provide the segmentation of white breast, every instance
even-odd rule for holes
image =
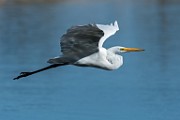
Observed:
[[[107,60],[111,63],[110,69],[112,70],[117,69],[122,66],[123,62],[123,57],[121,55],[115,54],[111,52],[108,52],[107,56]]]
[[[107,52],[107,50],[103,48],[101,48],[98,53],[95,53],[89,56],[83,58],[79,60],[74,64],[77,65],[82,65],[96,67],[108,70],[113,70],[118,68],[122,65],[123,61],[123,60],[122,56],[114,54],[110,52]]]

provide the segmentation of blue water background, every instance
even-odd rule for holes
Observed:
[[[167,0],[157,0],[149,1],[137,0],[117,1],[119,0],[105,1],[100,0],[96,1],[76,1],[48,3],[24,4],[6,4],[0,6],[0,120],[180,120],[180,69],[179,65],[180,57],[180,2]],[[59,55],[60,51],[59,39],[66,29],[73,25],[92,23],[97,23],[108,24],[116,20],[119,22],[120,31],[106,41],[104,46],[107,48],[116,45],[144,48],[146,51],[139,53],[130,53],[124,54],[124,64],[120,69],[113,71],[108,71],[92,68],[84,68],[72,66],[66,66],[50,70],[16,81],[11,80],[15,77],[22,71],[31,71],[48,65],[46,62],[48,59]]]

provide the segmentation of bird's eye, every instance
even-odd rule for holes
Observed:
[[[124,48],[120,48],[121,51],[124,51]]]

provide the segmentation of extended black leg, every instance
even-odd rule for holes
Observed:
[[[16,77],[12,80],[17,80],[23,77],[27,77],[28,76],[39,72],[44,71],[48,69],[54,68],[59,66],[68,65],[65,63],[63,64],[54,64],[40,69],[30,72],[21,72],[19,76]]]

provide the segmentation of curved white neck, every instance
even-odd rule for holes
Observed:
[[[120,55],[114,53],[110,51],[107,52],[107,57],[106,58],[110,64],[109,67],[110,71],[111,70],[117,69],[122,66],[123,62],[123,57]]]

